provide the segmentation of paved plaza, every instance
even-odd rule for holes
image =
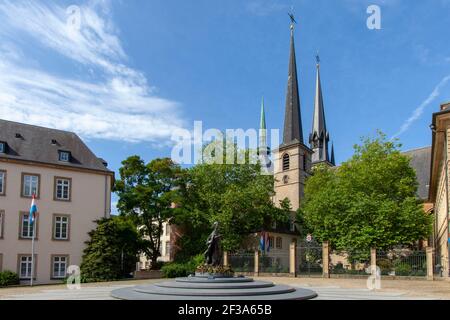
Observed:
[[[350,300],[442,300],[440,299],[450,300],[450,281],[425,281],[403,280],[382,280],[380,290],[368,290],[364,279],[331,279],[309,278],[278,278],[260,277],[259,280],[272,281],[279,284],[287,284],[297,287],[302,287],[315,290],[318,294],[317,300],[339,300],[339,299]],[[86,284],[82,284],[81,290],[69,290],[63,285],[52,285],[29,287],[22,287],[6,288],[0,289],[0,300],[111,300],[110,292],[115,289],[162,281],[160,280],[136,280]]]

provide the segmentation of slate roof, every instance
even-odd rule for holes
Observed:
[[[415,169],[419,185],[418,190],[418,197],[423,200],[428,199],[428,193],[430,176],[431,158],[431,146],[415,149],[403,152],[403,154],[411,157],[410,165]]]
[[[6,153],[0,153],[0,159],[3,158],[63,166],[100,171],[107,173],[113,173],[103,163],[104,161],[96,156],[75,133],[9,121],[0,119],[0,142],[6,142]],[[59,151],[68,151],[71,155],[69,162],[59,161]]]

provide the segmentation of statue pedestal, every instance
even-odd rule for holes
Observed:
[[[315,298],[317,295],[314,291],[307,289],[293,287],[286,285],[278,285],[271,282],[256,280],[246,277],[235,277],[231,276],[213,277],[209,277],[214,274],[207,275],[203,272],[201,276],[193,276],[164,281],[158,283],[118,289],[112,291],[111,296],[117,299],[130,300],[231,300],[235,301],[246,300],[303,300]]]

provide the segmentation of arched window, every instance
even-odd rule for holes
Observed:
[[[282,159],[283,171],[285,171],[289,170],[290,166],[290,160],[289,153],[288,155],[287,153],[283,155]]]

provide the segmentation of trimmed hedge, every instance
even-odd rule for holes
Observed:
[[[203,255],[198,255],[183,263],[177,262],[168,263],[162,266],[161,270],[165,278],[185,277],[191,274],[195,273],[196,268],[203,263]]]
[[[0,272],[0,287],[4,287],[12,285],[17,285],[20,283],[19,276],[15,273],[11,271],[2,271],[4,272]]]

